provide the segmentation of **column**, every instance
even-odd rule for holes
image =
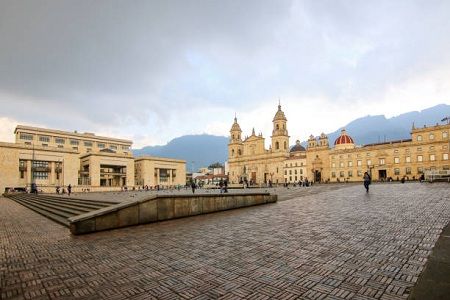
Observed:
[[[173,185],[172,175],[172,171],[174,170],[170,169],[169,170],[169,185]]]
[[[31,160],[27,160],[26,163],[27,170],[26,173],[26,179],[27,181],[26,180],[27,185],[30,185],[32,182],[32,167]]]
[[[55,185],[56,174],[55,167],[55,162],[50,162],[50,183],[51,185]]]
[[[159,185],[160,183],[160,172],[159,168],[155,168],[156,173],[157,175],[155,185]]]

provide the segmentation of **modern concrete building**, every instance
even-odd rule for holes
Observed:
[[[173,159],[157,157],[143,156],[145,157],[139,157],[135,159],[135,181],[136,185],[145,186],[167,186],[186,185],[186,162],[182,160]]]
[[[79,133],[18,125],[15,130],[16,143],[0,143],[0,192],[9,189],[29,189],[32,183],[36,184],[39,190],[47,192],[55,192],[56,188],[71,185],[74,191],[88,189],[93,191],[120,190],[123,186],[131,187],[145,181],[145,185],[170,185],[185,184],[185,162],[181,160],[148,157],[135,159],[131,152],[132,141],[128,140],[97,136],[92,133]],[[156,174],[157,180],[140,176],[139,174]],[[135,173],[135,163],[139,168],[139,173]]]

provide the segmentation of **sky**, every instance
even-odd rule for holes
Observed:
[[[273,117],[280,102],[288,120],[288,129],[292,140],[306,140],[309,135],[333,131],[360,117],[381,114],[391,117],[405,112],[424,109],[441,103],[450,104],[450,1],[349,1],[302,1],[266,0],[227,1],[199,0],[128,1],[106,0],[87,1],[43,0],[0,0],[0,141],[14,141],[13,130],[17,124],[30,125],[63,130],[85,132],[132,140],[135,148],[166,143],[176,137],[188,134],[228,135],[236,113],[244,135],[251,135],[252,128],[270,138]]]

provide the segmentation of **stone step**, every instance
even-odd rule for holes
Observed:
[[[42,199],[49,199],[62,201],[67,202],[71,202],[82,203],[90,205],[94,205],[98,206],[105,207],[112,205],[117,204],[116,202],[104,201],[91,200],[74,198],[45,195],[41,194],[37,195],[31,194],[27,194],[32,197],[36,197]]]
[[[53,213],[61,216],[62,217],[69,218],[71,217],[80,215],[84,213],[76,210],[72,210],[54,205],[45,203],[41,201],[39,201],[28,199],[22,199],[20,200],[26,202],[43,209],[47,209]]]
[[[82,214],[88,212],[88,211],[77,209],[64,207],[50,203],[48,203],[42,200],[28,199],[23,199],[22,201],[30,202],[38,206],[48,208],[59,212],[61,216],[64,216],[68,218],[74,216]]]
[[[62,217],[59,213],[55,213],[51,210],[33,204],[26,201],[21,200],[17,199],[13,199],[13,200],[22,205],[58,223],[67,227],[69,227],[70,223],[68,221],[67,217]]]
[[[83,202],[75,200],[68,200],[64,198],[49,197],[37,196],[28,196],[28,199],[33,199],[41,201],[49,202],[66,206],[70,206],[82,208],[86,208],[89,211],[95,210],[109,206],[111,205],[109,204],[94,202]]]

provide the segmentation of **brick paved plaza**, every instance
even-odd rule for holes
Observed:
[[[374,184],[367,195],[361,185],[343,185],[335,189],[324,188],[322,192],[307,194],[274,204],[229,211],[80,236],[71,236],[68,229],[57,224],[6,198],[0,198],[0,299],[51,299],[56,298],[111,299],[299,299],[405,299],[418,278],[442,229],[450,220],[450,186],[446,184],[410,184]]]

